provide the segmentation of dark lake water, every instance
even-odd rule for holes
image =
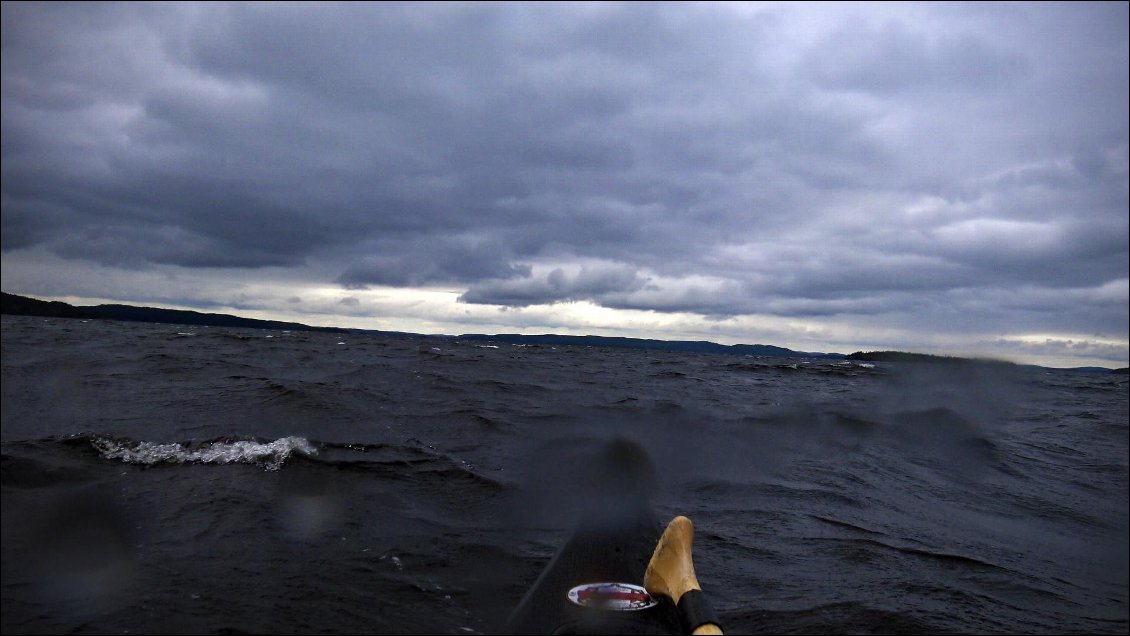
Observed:
[[[660,479],[651,504],[662,519],[683,513],[695,521],[697,577],[732,633],[1124,633],[1128,632],[1128,377],[991,365],[894,364],[674,353],[624,349],[490,345],[457,341],[2,316],[2,629],[4,633],[490,633],[502,630],[506,617],[573,528],[587,498],[616,484],[593,483],[585,467],[610,439],[630,439],[647,450]]]

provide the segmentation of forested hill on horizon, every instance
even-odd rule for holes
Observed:
[[[0,310],[6,314],[88,319],[96,319],[244,328],[282,329],[347,333],[367,333],[409,337],[427,337],[454,338],[459,340],[566,346],[595,346],[691,352],[722,353],[762,356],[844,358],[842,354],[801,352],[770,345],[725,345],[704,341],[672,341],[618,337],[561,335],[485,334],[433,335],[384,331],[311,326],[298,323],[253,319],[224,314],[111,304],[92,306],[75,306],[59,301],[45,301],[3,292]]]
[[[66,318],[111,320],[238,328],[293,330],[340,333],[364,333],[403,337],[431,337],[473,341],[562,346],[589,346],[642,349],[667,351],[777,357],[797,357],[889,362],[924,362],[946,364],[980,363],[1013,364],[1005,362],[892,351],[857,352],[850,354],[796,351],[778,346],[759,344],[725,345],[707,341],[673,341],[624,337],[560,335],[556,334],[530,335],[512,333],[494,334],[429,335],[403,332],[312,326],[299,323],[248,318],[225,314],[113,304],[90,306],[76,306],[58,301],[45,301],[0,291],[0,313],[6,314]],[[1082,367],[1077,370],[1108,372],[1112,369],[1100,367]],[[1115,373],[1126,373],[1128,369],[1116,369]]]
[[[3,292],[0,310],[6,314],[89,319],[103,319],[127,321],[246,328],[283,329],[345,333],[367,333],[411,337],[453,338],[462,340],[569,346],[596,346],[692,352],[723,353],[764,356],[843,358],[843,354],[801,352],[770,345],[724,345],[706,341],[672,341],[618,337],[561,335],[483,334],[436,335],[331,327],[317,327],[298,323],[253,319],[224,314],[111,304],[92,306],[75,306],[59,301],[44,301]]]
[[[114,304],[106,304],[94,306],[75,306],[59,301],[46,301],[0,292],[0,313],[6,314],[69,318],[117,320],[124,321],[243,328],[282,329],[337,332],[344,333],[351,330],[341,328],[309,326],[297,323],[246,318],[226,314],[206,313],[188,310],[175,310]]]

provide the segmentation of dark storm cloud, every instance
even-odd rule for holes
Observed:
[[[820,44],[808,52],[804,64],[807,73],[819,86],[840,90],[855,90],[881,93],[916,89],[971,91],[983,89],[1004,90],[1029,71],[1030,61],[1020,53],[1003,50],[982,37],[970,34],[936,37],[922,30],[913,30],[906,25],[896,22],[879,25],[871,25],[854,18],[835,30]]]
[[[586,301],[612,308],[682,311],[712,316],[758,313],[803,316],[900,314],[1022,289],[1053,326],[1084,293],[1127,278],[1127,12],[1125,4],[1047,5],[786,5],[580,4],[3,4],[2,239],[6,255],[33,248],[119,267],[257,268],[320,265],[327,281],[346,287],[455,285],[464,303],[516,306]],[[1125,323],[1126,311],[1102,306],[1106,324]]]
[[[464,302],[524,306],[535,304],[589,300],[596,300],[608,306],[618,306],[614,299],[618,295],[639,290],[645,287],[648,281],[640,276],[634,269],[620,266],[585,266],[572,275],[561,268],[555,268],[543,277],[533,277],[527,271],[525,278],[517,280],[493,280],[475,286],[461,297]]]
[[[366,256],[348,268],[337,281],[345,287],[363,288],[370,284],[403,287],[417,286],[432,282],[464,283],[484,279],[529,275],[530,267],[512,264],[506,246],[492,240],[477,240],[465,237],[442,237],[434,239],[418,239],[406,248],[404,241],[378,240],[365,246]]]

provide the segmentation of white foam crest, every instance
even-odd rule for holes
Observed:
[[[214,442],[198,448],[189,448],[179,443],[130,442],[101,438],[92,439],[92,444],[104,458],[121,460],[126,463],[149,465],[164,463],[201,463],[214,464],[247,463],[261,464],[268,470],[278,470],[288,457],[296,452],[306,455],[314,455],[318,451],[307,439],[299,437],[287,437],[268,442],[246,441]]]

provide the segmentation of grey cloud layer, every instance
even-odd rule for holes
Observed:
[[[2,241],[5,253],[41,245],[61,256],[138,269],[154,264],[242,268],[331,263],[342,287],[456,285],[464,302],[517,306],[585,300],[610,307],[692,312],[713,316],[768,312],[782,315],[897,314],[951,302],[1030,291],[1045,329],[1063,327],[1086,292],[1127,278],[1127,5],[1025,5],[763,6],[746,13],[710,5],[248,4],[3,4]],[[1126,332],[1125,306],[1097,305],[1089,327]],[[992,313],[1001,324],[1031,316]]]

